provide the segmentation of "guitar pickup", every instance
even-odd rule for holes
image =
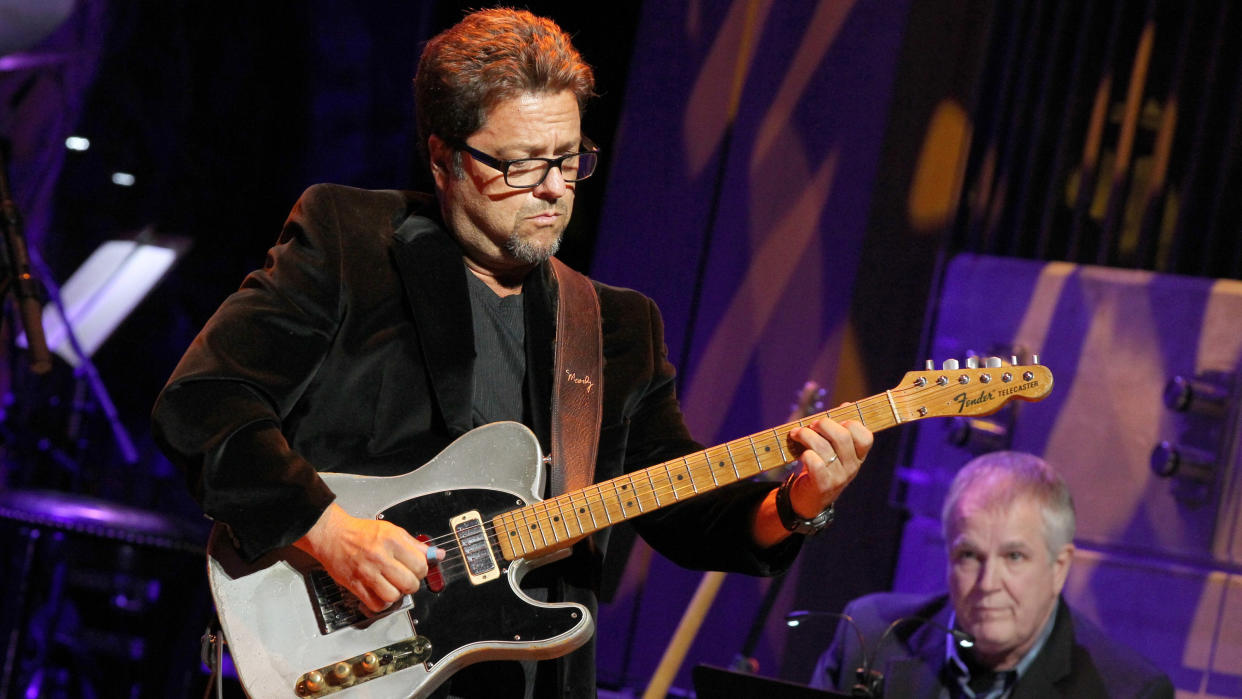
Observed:
[[[471,511],[452,518],[450,522],[466,565],[466,571],[471,584],[478,585],[498,578],[500,572],[491,548],[489,539],[479,511]]]

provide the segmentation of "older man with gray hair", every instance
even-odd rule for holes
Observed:
[[[948,595],[874,594],[852,601],[844,611],[858,629],[840,625],[830,648],[822,655],[812,678],[813,686],[895,697],[967,697],[983,699],[1053,697],[1173,697],[1173,686],[1166,676],[1133,651],[1111,640],[1094,624],[1070,608],[1061,595],[1074,555],[1075,514],[1072,498],[1062,478],[1042,459],[1025,453],[1007,451],[987,454],[967,463],[952,482],[941,513],[947,556]]]

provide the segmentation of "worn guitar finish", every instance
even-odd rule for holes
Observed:
[[[424,697],[465,665],[487,660],[548,658],[564,655],[588,641],[594,622],[581,604],[537,602],[521,592],[519,582],[529,570],[567,554],[572,543],[609,525],[784,466],[795,459],[787,433],[826,416],[838,421],[859,420],[874,432],[924,417],[991,414],[1011,399],[1040,400],[1052,389],[1052,374],[1042,365],[910,371],[899,386],[884,393],[541,502],[546,476],[537,439],[522,424],[503,422],[480,427],[462,436],[428,463],[402,476],[382,477],[321,473],[342,507],[353,516],[385,518],[446,552],[418,592],[377,617],[364,616],[356,599],[333,582],[311,558],[291,546],[248,564],[237,554],[224,527],[216,526],[209,548],[209,579],[236,669],[248,693],[257,697],[340,695],[341,699]]]

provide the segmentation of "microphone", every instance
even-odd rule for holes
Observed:
[[[804,620],[816,618],[828,618],[844,620],[853,630],[857,637],[864,667],[855,668],[856,682],[850,689],[850,695],[857,697],[877,697],[878,686],[870,671],[870,659],[865,639],[859,626],[853,618],[845,613],[824,611],[796,610],[787,614],[785,618],[787,626],[795,628],[801,625]]]
[[[975,640],[972,635],[962,630],[950,628],[932,619],[919,616],[907,616],[894,619],[881,635],[874,648],[864,674],[860,668],[860,677],[864,675],[871,684],[874,694],[866,695],[873,697],[883,697],[883,686],[884,678],[883,673],[871,667],[870,662],[879,656],[880,649],[897,628],[911,622],[916,622],[928,625],[940,630],[952,636],[956,645],[960,648],[972,648],[975,644]]]
[[[967,632],[957,629],[950,628],[932,619],[918,616],[899,617],[889,624],[874,646],[869,651],[860,628],[853,618],[846,614],[837,612],[798,610],[786,614],[786,624],[791,627],[797,627],[805,620],[812,618],[831,618],[844,620],[850,624],[858,638],[863,665],[855,669],[855,682],[850,690],[851,696],[878,699],[883,697],[884,674],[873,668],[873,664],[884,644],[900,626],[913,622],[923,623],[943,631],[952,636],[956,645],[960,648],[972,648],[975,644],[975,638]]]
[[[52,361],[43,330],[40,286],[33,273],[18,211],[10,195],[7,176],[7,143],[0,142],[0,219],[4,228],[5,246],[5,271],[13,285],[22,324],[26,332],[30,355],[29,366],[34,374],[44,374],[52,368]]]

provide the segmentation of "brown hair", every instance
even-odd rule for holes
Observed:
[[[488,110],[500,102],[528,92],[557,92],[568,90],[575,96],[581,113],[587,100],[594,95],[594,79],[592,71],[573,46],[568,35],[552,21],[522,10],[496,8],[473,12],[452,27],[431,39],[424,48],[414,80],[417,122],[421,149],[433,133],[449,144],[459,144],[483,126]]]

